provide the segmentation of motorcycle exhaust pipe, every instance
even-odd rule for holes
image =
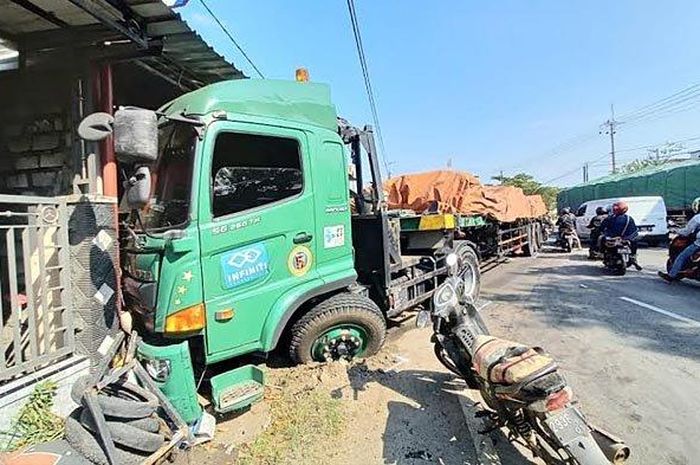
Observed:
[[[625,464],[630,455],[630,448],[619,438],[606,431],[593,427],[591,433],[594,439],[606,457],[612,464],[617,465]]]

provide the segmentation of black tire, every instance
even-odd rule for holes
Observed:
[[[100,393],[96,397],[98,403],[102,409],[105,416],[128,419],[136,419],[148,417],[154,413],[159,405],[157,397],[147,390],[139,386],[129,383],[124,383],[120,384],[113,384]],[[74,384],[71,391],[71,397],[76,403],[84,406],[83,397],[85,391],[91,379],[88,375],[78,379]]]
[[[134,426],[155,419],[150,418],[133,420],[132,422],[106,421],[106,424],[112,438],[115,443],[140,452],[151,453],[159,449],[165,443],[165,437],[155,432],[145,431],[137,426]],[[96,434],[97,429],[90,413],[86,408],[80,410],[79,421],[85,428],[94,434]],[[159,421],[155,420],[157,426]]]
[[[75,417],[75,412],[65,420],[65,439],[76,451],[89,461],[98,465],[108,465],[108,460],[99,441],[84,427],[80,423]],[[127,450],[118,446],[116,448],[116,461],[121,465],[136,465],[141,463],[148,454]]]
[[[467,292],[475,302],[480,296],[481,278],[478,255],[472,246],[466,241],[455,241],[454,248],[455,252],[459,258],[458,276],[465,277],[465,288]],[[466,282],[466,276],[472,276],[471,284]],[[469,269],[471,274],[467,274]]]
[[[363,328],[367,335],[366,347],[362,356],[365,357],[373,355],[381,348],[384,342],[386,333],[386,322],[383,314],[376,304],[368,298],[358,294],[344,292],[333,296],[317,304],[299,319],[290,329],[290,338],[289,355],[292,361],[299,364],[309,363],[313,361],[312,352],[312,347],[315,341],[327,330],[335,326],[343,324],[351,324]]]

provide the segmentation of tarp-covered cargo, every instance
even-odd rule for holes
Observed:
[[[548,210],[546,205],[544,201],[540,195],[526,195],[527,199],[530,205],[531,216],[536,218],[541,217],[547,214]]]
[[[404,175],[389,179],[384,185],[387,197],[389,209],[409,209],[418,213],[429,211],[470,215],[483,215],[501,222],[512,222],[519,219],[534,218],[546,214],[544,203],[539,195],[529,199],[520,188],[509,186],[490,186],[482,185],[477,178],[469,173],[461,171],[441,170]]]
[[[561,191],[558,195],[557,203],[559,208],[569,207],[576,210],[581,204],[587,201],[599,199],[632,196],[662,196],[664,200],[668,210],[683,210],[688,209],[694,198],[700,196],[700,161],[693,160],[644,169],[632,174],[616,174],[597,179],[585,184],[580,184]]]

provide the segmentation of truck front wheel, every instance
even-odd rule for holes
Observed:
[[[376,353],[383,344],[386,332],[386,321],[377,305],[370,299],[361,295],[348,292],[335,295],[317,304],[294,324],[290,331],[291,340],[289,350],[290,358],[297,363],[321,362],[370,356]]]

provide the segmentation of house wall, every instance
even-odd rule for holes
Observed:
[[[52,70],[48,72],[33,71],[0,73],[0,162],[0,193],[27,195],[50,196],[70,194],[73,177],[80,166],[76,158],[76,137],[73,127],[73,105],[71,97],[75,87],[75,77],[70,71]]]

